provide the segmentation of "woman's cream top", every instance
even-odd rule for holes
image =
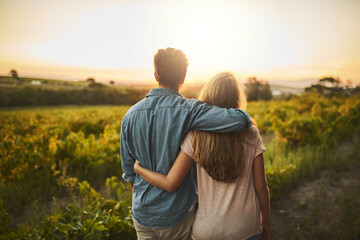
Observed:
[[[261,233],[260,216],[260,205],[254,187],[252,167],[253,161],[257,156],[265,151],[265,147],[262,144],[259,132],[257,128],[253,126],[248,130],[241,134],[244,153],[243,158],[243,170],[241,176],[232,184],[214,181],[203,168],[197,166],[198,193],[199,201],[199,205],[193,226],[192,233],[193,239],[204,239],[208,240],[215,239],[246,239],[256,234]],[[192,144],[192,136],[190,132],[183,141],[181,148],[188,156],[193,157]]]

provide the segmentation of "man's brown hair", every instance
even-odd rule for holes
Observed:
[[[168,87],[174,87],[176,88],[185,77],[187,72],[188,60],[185,54],[180,50],[173,48],[168,48],[164,49],[159,49],[157,53],[154,56],[154,65],[155,75],[160,85]]]

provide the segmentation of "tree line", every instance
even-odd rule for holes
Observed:
[[[312,85],[309,87],[305,88],[305,92],[316,92],[326,97],[332,97],[336,95],[342,95],[349,96],[354,95],[360,92],[360,85],[358,85],[354,87],[352,82],[350,80],[345,83],[343,83],[340,79],[331,77],[326,77],[319,79],[317,83]]]
[[[130,87],[122,90],[111,88],[101,83],[95,81],[94,77],[90,77],[85,81],[89,83],[86,89],[60,89],[56,90],[36,88],[29,86],[18,88],[6,88],[0,89],[0,107],[23,106],[58,105],[99,105],[103,104],[118,105],[133,105],[144,97],[148,90],[144,89],[135,89]],[[320,78],[318,83],[314,84],[309,87],[305,88],[305,92],[316,92],[324,96],[329,97],[336,95],[342,95],[349,96],[360,92],[360,86],[353,87],[350,80],[344,85],[341,80],[331,77]],[[273,99],[271,87],[267,81],[257,79],[256,77],[250,77],[245,84],[245,91],[248,101],[256,101],[260,100],[267,101]],[[9,74],[14,79],[16,84],[21,85],[23,82],[15,69],[12,69]],[[110,81],[110,85],[114,85],[114,81]]]
[[[145,96],[147,92],[146,90],[141,90],[128,88],[124,90],[120,90],[112,88],[98,86],[92,87],[90,86],[83,89],[62,89],[56,90],[44,89],[37,87],[28,86],[19,88],[6,88],[0,89],[0,107],[25,106],[34,106],[57,105],[99,105],[103,104],[116,105],[133,105]]]

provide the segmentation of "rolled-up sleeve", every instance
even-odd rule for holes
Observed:
[[[191,129],[206,131],[219,132],[223,133],[236,132],[241,132],[251,127],[251,123],[249,115],[244,111],[240,109],[232,108],[221,108],[217,106],[207,104],[199,101],[196,102],[191,110],[192,112],[192,124]]]
[[[256,157],[265,152],[266,150],[266,149],[262,143],[261,138],[259,138],[257,144],[255,152],[255,157]]]
[[[125,134],[126,129],[125,124],[122,124],[121,128],[120,145],[121,165],[123,173],[122,176],[124,180],[133,183],[135,178],[136,174],[134,171],[134,164],[135,160],[131,154],[128,145],[126,141]]]

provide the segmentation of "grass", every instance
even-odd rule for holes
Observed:
[[[360,239],[360,171],[360,151],[359,146],[360,135],[356,135],[347,142],[342,142],[337,149],[337,154],[330,155],[334,161],[327,161],[328,158],[323,159],[322,167],[314,176],[313,180],[310,178],[304,178],[299,181],[307,183],[296,188],[292,188],[288,194],[282,194],[279,199],[272,199],[273,207],[274,219],[272,224],[273,232],[277,239],[292,239],[296,240],[309,239]],[[300,169],[310,169],[314,166],[310,164],[304,164]],[[301,173],[294,173],[294,176],[289,177],[290,180]],[[307,174],[302,173],[304,177]]]
[[[299,183],[305,180],[310,180],[316,178],[322,170],[341,171],[348,166],[350,162],[355,166],[360,164],[358,160],[353,161],[360,156],[360,149],[356,146],[360,146],[360,140],[358,135],[356,134],[348,141],[342,141],[340,145],[337,138],[325,138],[320,145],[307,145],[298,147],[294,149],[282,145],[277,142],[275,138],[267,139],[268,144],[265,143],[267,150],[264,155],[266,173],[268,180],[272,199],[275,199],[281,196],[283,192],[288,191]]]
[[[343,191],[343,197],[334,201],[327,201],[327,193],[322,193],[317,200],[310,201],[310,206],[309,214],[301,219],[303,231],[307,232],[314,239],[342,239],[355,240],[360,238],[360,185],[358,182],[356,185],[344,188]]]

